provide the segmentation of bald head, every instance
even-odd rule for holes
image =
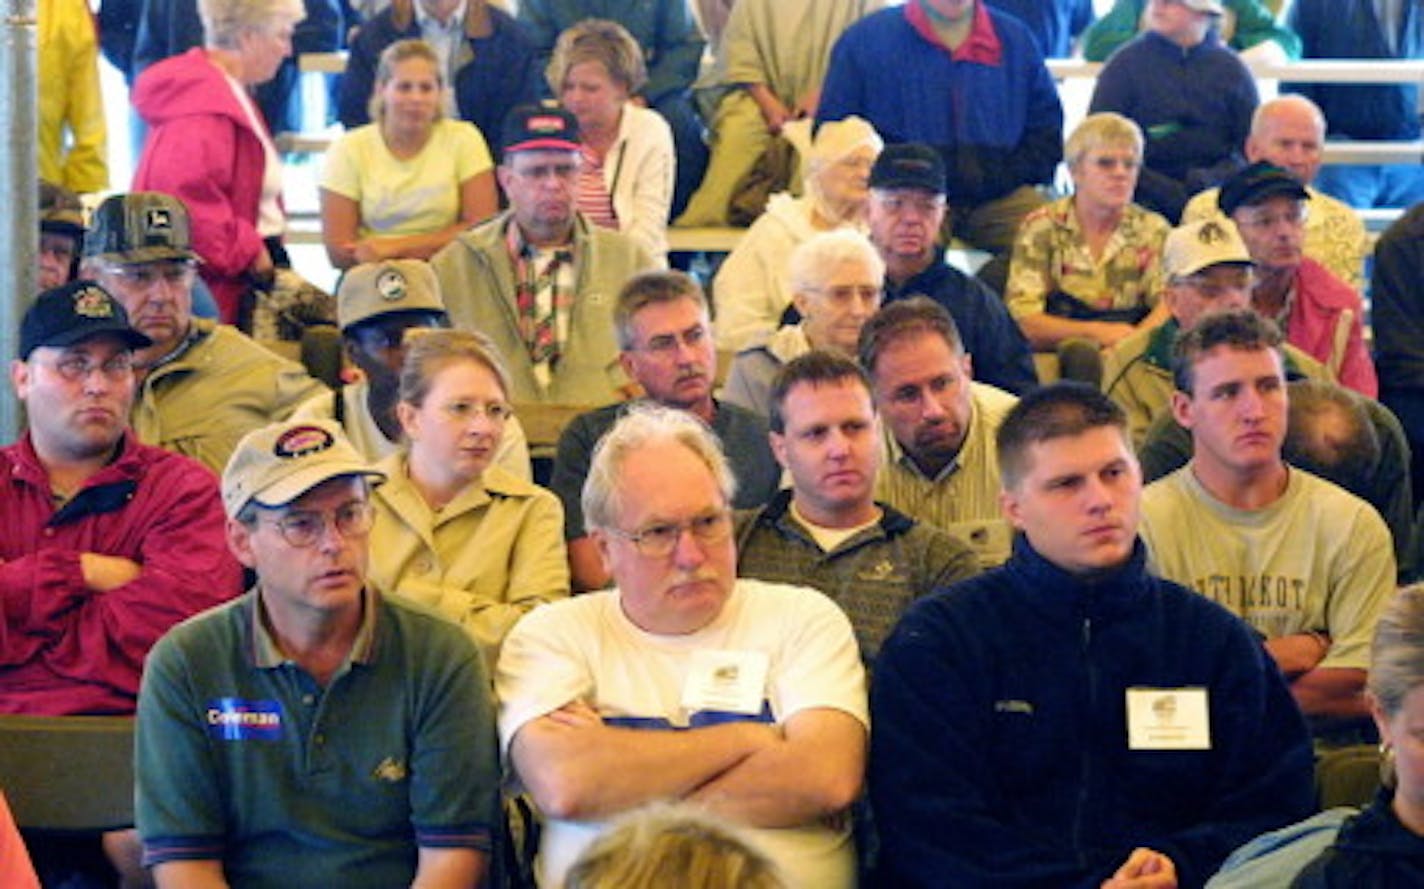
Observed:
[[[1321,165],[1326,123],[1320,109],[1308,98],[1295,94],[1287,94],[1261,104],[1253,115],[1252,126],[1245,147],[1246,158],[1251,162],[1266,161],[1286,169],[1304,184],[1312,183]]]

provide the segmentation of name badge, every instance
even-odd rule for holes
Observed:
[[[693,652],[680,703],[686,711],[692,713],[703,710],[713,710],[754,715],[761,713],[764,698],[765,684],[769,668],[769,657],[766,652],[699,649]]]
[[[1207,688],[1188,688],[1128,688],[1126,696],[1129,750],[1211,750]]]

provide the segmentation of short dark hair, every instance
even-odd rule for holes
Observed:
[[[785,432],[784,403],[791,389],[797,384],[806,383],[812,385],[833,384],[848,380],[855,380],[870,394],[870,383],[863,369],[853,360],[841,354],[825,350],[813,350],[794,359],[779,369],[775,376],[770,390],[769,419],[769,430],[780,434]]]
[[[1092,429],[1109,426],[1115,427],[1126,436],[1126,415],[1121,408],[1095,387],[1075,381],[1061,381],[1029,391],[1006,415],[996,434],[1001,485],[1005,490],[1017,487],[1029,470],[1027,453],[1030,446],[1056,438],[1076,436]]]
[[[680,299],[690,299],[707,313],[708,307],[706,297],[695,279],[681,271],[673,270],[655,270],[637,274],[628,279],[617,296],[614,308],[613,322],[620,349],[629,350],[634,347],[635,333],[633,327],[633,316],[649,305],[673,302]]]
[[[1193,395],[1195,364],[1208,352],[1220,346],[1246,351],[1273,350],[1280,356],[1282,336],[1276,324],[1249,308],[1209,314],[1198,322],[1192,330],[1180,333],[1173,348],[1173,379],[1176,390]]]
[[[882,306],[862,327],[858,342],[858,357],[862,367],[872,380],[876,375],[876,365],[881,354],[888,345],[901,338],[919,333],[930,333],[942,337],[955,354],[964,354],[963,341],[957,326],[950,313],[932,299],[922,295],[916,295]]]

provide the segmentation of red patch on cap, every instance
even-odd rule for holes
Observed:
[[[335,442],[334,437],[326,430],[316,426],[299,426],[286,431],[276,440],[273,450],[274,455],[280,458],[298,458],[323,451],[331,447]]]

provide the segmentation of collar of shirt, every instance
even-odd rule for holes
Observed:
[[[954,61],[971,62],[993,66],[999,65],[1002,60],[1002,45],[990,17],[985,0],[976,0],[971,28],[968,35],[958,48],[951,49],[940,40],[921,2],[908,2],[904,7],[906,20],[922,38],[948,52]]]
[[[277,641],[268,629],[259,582],[251,597],[249,605],[252,647],[251,654],[253,665],[258,668],[273,669],[293,661],[282,652]],[[342,675],[354,663],[369,664],[374,658],[378,598],[369,583],[362,591],[362,619],[346,661],[335,675]]]
[[[463,0],[452,13],[448,22],[442,23],[428,13],[420,2],[413,3],[415,18],[423,34],[430,33],[440,33],[447,36],[456,36],[463,33],[464,26],[469,0]]]

